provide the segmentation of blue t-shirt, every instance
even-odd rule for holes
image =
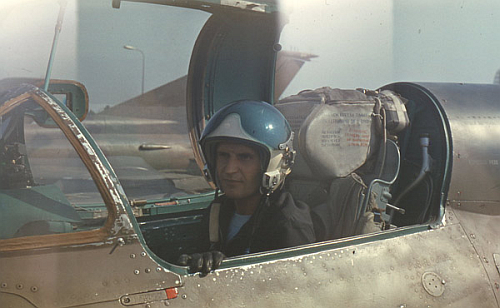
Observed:
[[[244,215],[238,214],[235,212],[231,219],[228,230],[227,241],[231,241],[245,223],[250,219],[251,215]]]

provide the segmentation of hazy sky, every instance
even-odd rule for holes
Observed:
[[[286,91],[284,95],[296,93],[302,89],[326,86],[346,88],[361,87],[376,87],[391,79],[392,71],[392,28],[393,24],[392,1],[386,0],[351,0],[347,1],[319,0],[311,1],[289,1],[291,13],[289,23],[283,30],[281,40],[284,50],[291,49],[315,54],[319,57],[305,64],[302,70]]]
[[[317,54],[319,57],[306,65],[284,94],[292,94],[305,87],[316,87],[323,85],[345,88],[354,88],[359,87],[376,88],[393,81],[435,81],[491,83],[496,71],[500,66],[500,1],[496,0],[396,0],[356,0],[344,1],[322,0],[291,1],[294,7],[290,20],[290,24],[285,27],[282,37],[284,49],[291,48]]]
[[[316,0],[300,1],[286,1],[287,9],[291,11],[289,22],[283,30],[281,42],[283,49],[312,53],[319,57],[307,62],[285,92],[286,96],[304,89],[326,86],[345,88],[375,88],[394,81],[441,81],[491,83],[496,70],[500,67],[500,15],[500,0],[396,0]],[[124,44],[133,45],[143,50],[146,57],[145,87],[147,91],[186,74],[191,50],[197,35],[208,16],[206,12],[169,8],[164,6],[123,2],[119,10],[111,9],[111,0],[85,0],[81,6],[69,0],[53,71],[53,78],[80,80],[88,87],[94,107],[117,103],[140,94],[142,61],[140,52],[122,49]],[[0,0],[0,79],[14,77],[44,77],[59,8],[56,0]],[[97,7],[106,7],[108,11],[100,13]]]
[[[496,70],[500,68],[500,0],[441,0],[437,1],[429,0],[399,0],[394,2],[394,35],[393,39],[394,61],[394,76],[399,79],[461,82],[492,83]]]

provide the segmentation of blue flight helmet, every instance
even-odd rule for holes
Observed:
[[[216,149],[217,143],[224,141],[236,141],[257,146],[261,159],[263,174],[261,185],[261,192],[267,194],[273,193],[283,182],[286,176],[291,170],[295,155],[293,148],[293,133],[288,122],[280,112],[270,104],[262,101],[242,100],[225,106],[213,115],[203,131],[200,140],[201,148],[206,162],[204,173],[208,181],[212,181],[219,187],[215,169]]]

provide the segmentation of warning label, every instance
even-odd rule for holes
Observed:
[[[324,118],[321,133],[321,147],[369,147],[370,138],[371,114],[367,113],[355,113],[343,112],[341,113],[330,113],[328,117]]]

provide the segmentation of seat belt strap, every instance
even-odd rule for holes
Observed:
[[[219,216],[221,203],[213,203],[211,206],[210,212],[209,223],[209,239],[211,243],[215,243],[219,242]]]

